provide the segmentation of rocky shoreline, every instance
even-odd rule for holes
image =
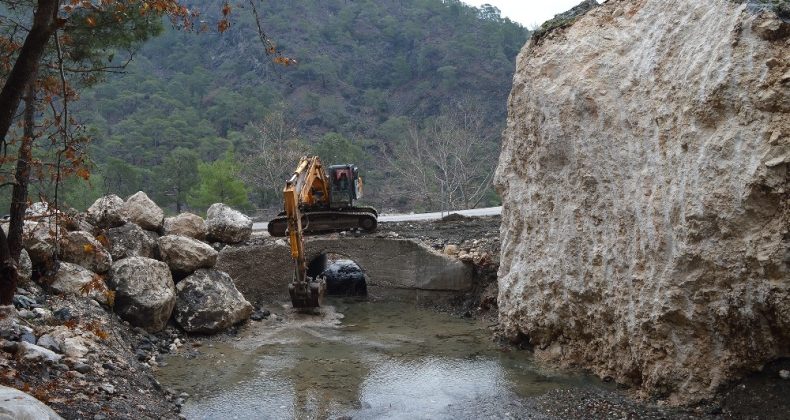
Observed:
[[[15,298],[15,308],[5,308],[0,323],[0,385],[21,390],[43,402],[65,418],[123,419],[156,418],[170,419],[181,418],[180,408],[191,396],[163,388],[156,378],[156,372],[172,353],[193,358],[212,343],[235,340],[237,331],[246,327],[243,322],[250,317],[253,322],[266,318],[279,319],[281,315],[270,313],[277,307],[262,301],[257,309],[250,305],[240,321],[223,321],[208,330],[190,329],[188,321],[180,320],[177,309],[155,330],[136,326],[108,305],[103,294],[65,293],[29,280],[20,287]],[[494,405],[480,412],[494,413],[506,406],[512,415],[525,414],[546,418],[589,418],[590,413],[600,416],[618,415],[633,418],[729,418],[755,411],[739,411],[740,407],[770,407],[779,410],[787,409],[782,396],[790,391],[790,381],[779,379],[778,372],[787,368],[788,363],[780,361],[765,370],[764,375],[731,385],[714,400],[689,408],[672,408],[659,401],[638,401],[628,389],[589,391],[557,390],[536,398]],[[450,299],[432,302],[432,309],[449,312],[457,316],[481,319],[491,328],[492,339],[501,340],[497,319],[497,274],[499,250],[499,217],[468,218],[451,216],[443,221],[383,223],[373,236],[413,239],[473,266],[476,274],[473,290]],[[223,283],[202,267],[204,282]],[[185,288],[189,278],[182,275],[175,288]],[[212,336],[204,333],[222,331]],[[253,237],[248,242],[262,239]]]

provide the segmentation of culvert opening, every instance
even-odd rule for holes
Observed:
[[[308,265],[308,275],[313,277],[320,275],[325,278],[327,287],[326,291],[327,295],[334,296],[367,296],[367,280],[363,269],[354,261],[342,255],[330,253],[323,253],[311,260]]]

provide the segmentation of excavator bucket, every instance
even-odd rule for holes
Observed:
[[[326,282],[321,276],[316,279],[314,280],[307,279],[309,280],[305,282],[292,282],[289,286],[289,293],[291,297],[293,308],[298,309],[307,309],[319,307],[326,290]]]

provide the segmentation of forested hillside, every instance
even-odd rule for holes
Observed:
[[[516,55],[529,35],[524,27],[502,18],[494,7],[472,8],[454,0],[264,1],[256,3],[262,28],[284,55],[297,61],[287,66],[275,64],[265,51],[248,4],[232,4],[231,27],[223,33],[190,33],[166,27],[161,36],[145,43],[122,74],[115,74],[80,96],[78,115],[93,139],[89,149],[96,165],[89,187],[72,181],[68,185],[67,204],[82,208],[100,194],[110,192],[123,196],[142,189],[163,205],[200,208],[219,200],[248,210],[278,205],[283,178],[304,152],[318,153],[328,163],[354,162],[363,169],[368,203],[387,208],[439,209],[442,197],[448,206],[470,206],[494,203],[497,199],[488,185],[496,160]],[[216,3],[197,2],[201,11],[221,10]]]

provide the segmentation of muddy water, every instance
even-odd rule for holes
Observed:
[[[203,344],[196,355],[187,352],[169,357],[159,372],[159,380],[165,385],[191,394],[181,413],[193,419],[330,418],[349,416],[356,418],[474,418],[483,415],[507,415],[507,404],[556,388],[597,386],[592,379],[543,371],[534,365],[527,352],[510,351],[492,342],[487,328],[479,322],[461,319],[404,303],[333,299],[316,316],[289,312],[283,305],[276,319],[250,323],[242,329],[237,340]]]

